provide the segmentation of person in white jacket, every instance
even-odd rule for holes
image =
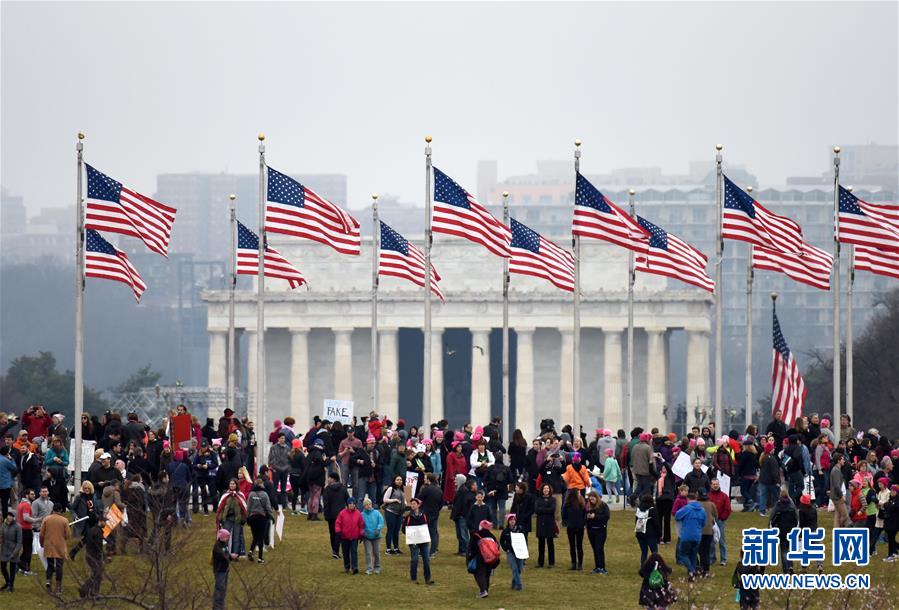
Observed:
[[[469,460],[471,468],[469,474],[476,477],[478,489],[483,489],[483,483],[487,473],[488,468],[495,463],[495,459],[492,453],[487,450],[487,443],[483,438],[478,440],[477,450],[472,452]]]

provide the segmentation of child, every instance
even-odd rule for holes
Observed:
[[[807,494],[800,495],[800,505],[798,509],[798,527],[803,528],[808,528],[815,531],[818,527],[818,520],[817,509],[812,505],[811,496]],[[818,561],[817,566],[819,573],[823,573],[823,562]]]
[[[651,610],[666,610],[669,605],[677,601],[677,595],[667,579],[672,570],[667,565],[661,555],[657,553],[651,553],[641,568],[639,574],[643,579],[639,596],[639,604]]]
[[[614,493],[616,498],[615,500],[616,504],[620,499],[619,482],[621,479],[621,472],[620,467],[617,461],[614,457],[614,451],[611,449],[605,449],[605,456],[606,454],[603,470],[603,478],[606,484],[606,494],[610,496]]]
[[[517,516],[513,513],[509,513],[506,517],[506,525],[500,537],[500,547],[507,553],[507,559],[512,575],[512,581],[511,585],[513,590],[522,591],[523,587],[521,580],[521,574],[524,568],[524,558],[519,558],[515,555],[512,544],[512,533],[518,533],[525,534],[517,522]]]
[[[342,550],[345,573],[358,574],[358,541],[363,537],[364,529],[364,521],[360,512],[356,508],[355,498],[350,497],[347,501],[347,507],[341,510],[335,522],[335,531],[340,539]]]
[[[746,574],[763,574],[765,570],[765,566],[745,566],[742,561],[742,552],[740,553],[741,560],[737,564],[735,568],[732,580],[732,586],[737,589],[736,600],[739,602],[741,610],[758,610],[760,606],[760,590],[756,588],[751,589],[743,587],[741,575]]]

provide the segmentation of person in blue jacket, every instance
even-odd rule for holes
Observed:
[[[366,575],[377,574],[381,574],[380,549],[380,542],[383,528],[385,527],[385,520],[381,512],[373,508],[372,500],[366,497],[363,503],[363,508],[362,515],[364,526],[363,536],[366,564]]]
[[[688,572],[688,578],[692,581],[697,568],[697,555],[702,535],[702,531],[706,521],[706,515],[704,510],[697,500],[696,492],[689,492],[688,497],[689,502],[676,512],[675,519],[681,524],[679,540],[676,553],[677,557],[677,562],[686,567]]]

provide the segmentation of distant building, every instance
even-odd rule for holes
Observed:
[[[710,257],[708,272],[714,276],[715,228],[714,162],[691,162],[688,175],[663,175],[658,168],[635,168],[616,170],[606,175],[584,175],[610,199],[625,208],[628,204],[628,188],[636,189],[636,212],[689,242]],[[796,282],[781,274],[756,270],[753,297],[753,395],[760,399],[770,392],[771,333],[770,292],[778,292],[779,317],[791,349],[797,354],[803,368],[809,361],[808,351],[832,352],[832,294]],[[511,216],[567,248],[571,246],[571,223],[574,200],[574,161],[538,162],[536,174],[511,176],[493,186],[487,199],[494,214],[501,215],[501,192],[509,191]],[[740,186],[754,186],[754,197],[774,212],[792,218],[801,224],[807,242],[832,252],[833,185],[822,178],[814,185],[791,179],[786,186],[759,186],[757,178],[742,167],[725,164],[725,173]],[[723,276],[725,368],[724,397],[726,405],[743,407],[748,244],[729,240],[725,244]],[[868,201],[883,203],[896,202],[896,174],[893,168],[892,190],[875,185],[877,177],[888,178],[890,151],[873,152],[864,147],[844,147],[844,151],[864,150],[853,156],[852,171],[861,173],[854,182],[856,195]],[[857,273],[854,288],[856,337],[873,311],[873,299],[892,285],[886,277]],[[845,248],[842,258],[844,291],[847,284],[848,253]],[[671,289],[683,289],[685,285],[675,280],[667,280]],[[690,396],[685,400],[692,409]],[[636,282],[644,281],[641,273]]]
[[[4,235],[14,235],[24,233],[26,225],[26,212],[24,202],[21,196],[10,195],[5,187],[0,190],[0,234]]]

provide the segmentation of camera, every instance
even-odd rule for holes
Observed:
[[[554,421],[555,420],[547,418],[540,421],[540,432],[542,436],[547,433],[551,433],[555,434]]]

